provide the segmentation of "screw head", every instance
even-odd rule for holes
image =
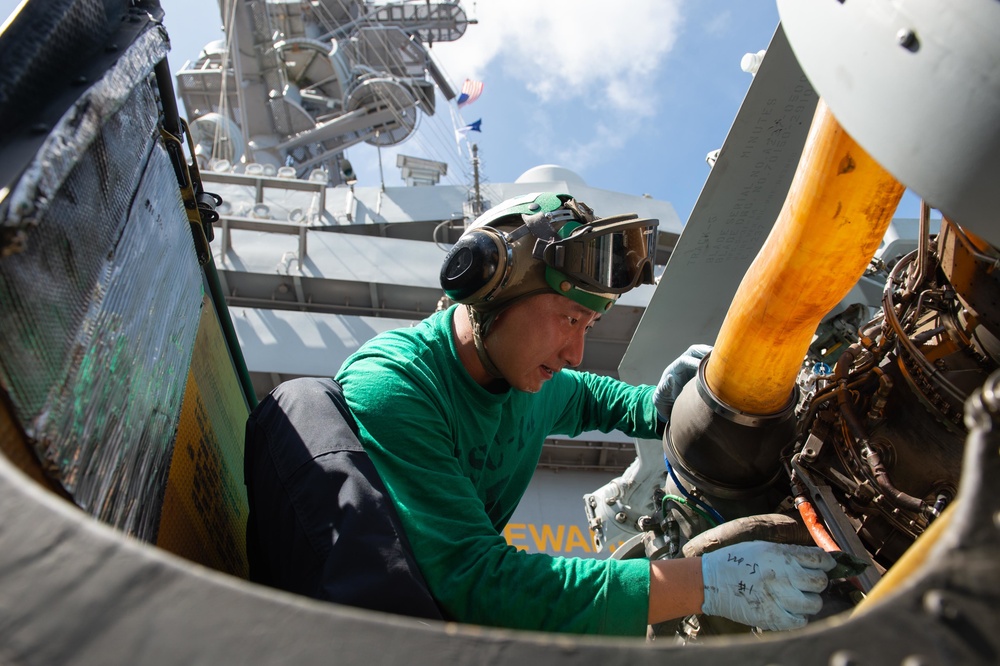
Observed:
[[[925,611],[934,617],[943,620],[953,620],[958,617],[959,611],[944,592],[940,590],[931,590],[924,595],[923,604]]]
[[[900,46],[914,52],[919,48],[919,41],[916,34],[913,30],[906,28],[902,28],[897,33],[896,37]]]

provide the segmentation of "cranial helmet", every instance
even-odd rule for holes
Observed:
[[[598,313],[607,312],[620,295],[640,284],[653,282],[652,261],[655,254],[657,219],[639,219],[635,213],[598,219],[588,206],[567,194],[553,193],[535,193],[509,199],[492,208],[474,221],[448,253],[441,268],[440,280],[446,295],[452,300],[468,305],[479,355],[491,374],[499,376],[486,355],[482,342],[499,313],[517,301],[539,293],[559,293]]]

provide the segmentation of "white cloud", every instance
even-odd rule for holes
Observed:
[[[576,169],[590,168],[602,162],[609,153],[613,153],[625,145],[629,136],[621,130],[620,126],[609,127],[603,123],[598,123],[594,129],[593,134],[587,141],[579,143],[573,142],[556,151],[557,163],[574,165]]]
[[[544,156],[546,160],[581,172],[606,162],[629,142],[631,138],[646,125],[641,117],[618,112],[607,115],[595,114],[582,121],[588,127],[587,131],[573,134],[558,131],[558,125],[547,112],[539,110],[532,114],[529,133],[526,142],[537,156]]]
[[[731,10],[725,10],[714,14],[707,22],[705,26],[705,33],[709,35],[716,36],[724,34],[731,28],[732,22],[732,14]]]
[[[654,99],[649,88],[652,78],[676,42],[681,21],[680,0],[632,0],[611,4],[601,0],[479,0],[473,4],[464,1],[466,12],[480,23],[468,26],[465,36],[455,42],[434,45],[434,54],[453,80],[483,77],[487,67],[496,62],[507,76],[519,80],[542,101],[579,98],[601,100],[616,109],[649,113],[651,109],[637,109],[636,99]]]

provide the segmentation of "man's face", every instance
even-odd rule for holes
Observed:
[[[510,307],[499,316],[484,341],[491,359],[512,387],[528,392],[538,392],[543,383],[565,367],[577,367],[583,359],[585,335],[601,316],[559,294],[540,294],[524,300]]]

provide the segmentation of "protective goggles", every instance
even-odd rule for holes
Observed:
[[[570,222],[562,226],[558,234],[559,238],[540,239],[536,242],[532,255],[582,287],[607,293],[622,294],[642,283],[653,284],[653,260],[655,256],[657,220],[639,219],[635,213],[599,219],[589,224]]]

